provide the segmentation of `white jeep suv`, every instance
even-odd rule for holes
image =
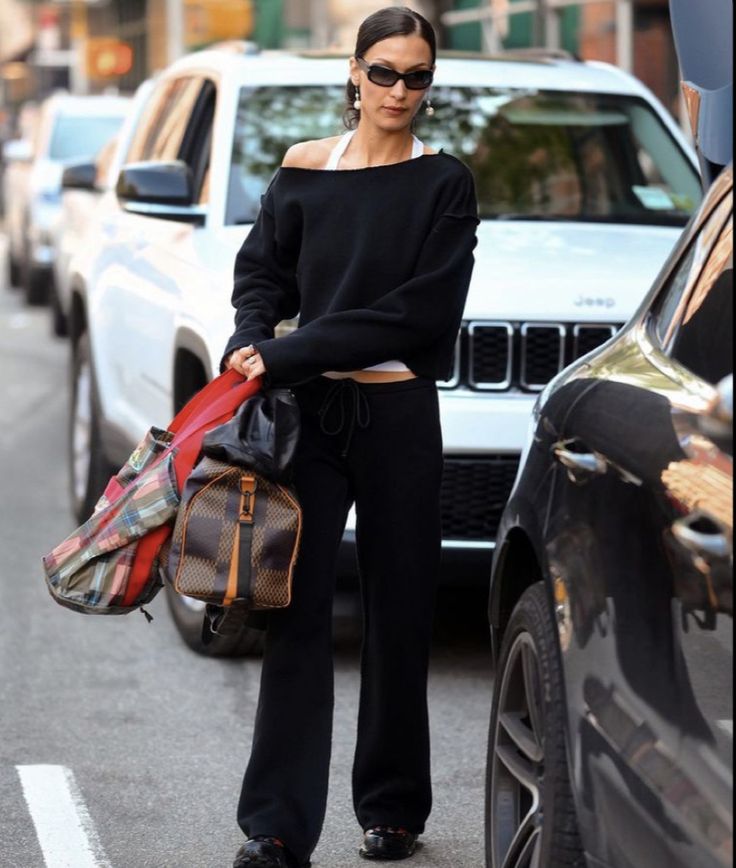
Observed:
[[[514,480],[535,395],[564,365],[610,338],[635,309],[702,196],[695,157],[674,121],[645,87],[613,66],[553,57],[464,58],[440,56],[432,97],[437,114],[420,122],[418,133],[427,143],[464,159],[476,176],[481,220],[473,280],[458,341],[453,380],[440,384],[446,464],[443,493],[445,575],[455,583],[487,581],[497,523]],[[71,461],[74,507],[80,518],[90,509],[112,466],[119,465],[150,424],[165,425],[179,407],[215,373],[234,320],[230,300],[234,257],[257,213],[261,196],[290,143],[339,133],[347,78],[347,58],[279,53],[252,55],[233,47],[189,55],[162,72],[149,96],[124,157],[117,189],[102,194],[94,222],[97,228],[72,261],[70,326],[73,366]],[[188,642],[199,647],[196,622],[176,599],[174,614]],[[353,530],[348,527],[344,549],[350,556]],[[352,556],[344,570],[355,570]]]

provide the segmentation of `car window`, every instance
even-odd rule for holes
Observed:
[[[186,77],[165,83],[146,108],[141,123],[128,152],[126,162],[184,160],[192,170],[193,186],[199,203],[207,203],[209,195],[209,186],[208,182],[212,129],[216,100],[216,87],[214,83],[200,77]]]
[[[732,314],[733,288],[732,257],[733,238],[732,199],[730,195],[722,200],[702,226],[675,268],[652,310],[649,322],[650,333],[664,352],[705,381],[715,385],[733,369],[732,353],[733,337]]]
[[[123,116],[97,116],[60,114],[55,118],[51,132],[48,155],[51,160],[68,161],[93,158],[106,142],[117,133],[123,121]]]
[[[154,95],[144,113],[126,159],[130,162],[153,160],[178,160],[180,148],[186,132],[186,126],[202,87],[202,79],[185,77],[163,83]]]
[[[430,146],[451,152],[466,162],[475,174],[481,218],[595,221],[684,226],[703,196],[697,171],[651,107],[641,99],[619,95],[546,92],[526,89],[448,86],[436,85],[431,93],[436,115],[430,120],[419,114],[417,134]],[[343,131],[344,87],[324,86],[242,88],[240,95],[234,135],[227,214],[228,223],[249,222],[255,219],[261,196],[289,146],[298,141],[336,135]]]
[[[100,150],[97,155],[95,160],[96,170],[96,186],[101,189],[108,185],[112,162],[118,143],[118,135],[111,138]]]
[[[213,124],[216,105],[217,88],[213,82],[206,80],[201,82],[201,86],[179,150],[179,158],[185,161],[192,168],[193,188],[198,196],[199,204],[206,204],[209,200],[210,187],[209,178]]]
[[[733,371],[733,223],[729,220],[716,243],[690,295],[681,321],[673,337],[671,356],[701,378],[714,385]]]

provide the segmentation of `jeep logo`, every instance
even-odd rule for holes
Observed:
[[[573,303],[576,307],[596,307],[611,308],[615,307],[616,303],[615,299],[611,297],[588,297],[580,295]]]

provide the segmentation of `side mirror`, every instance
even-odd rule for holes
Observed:
[[[124,209],[128,212],[165,219],[197,223],[203,222],[207,209],[195,204],[192,173],[187,164],[179,160],[167,162],[143,162],[128,164],[121,169],[116,186],[116,194]]]
[[[33,157],[33,146],[29,139],[13,139],[6,142],[3,146],[3,158],[5,162],[30,162]]]
[[[97,169],[94,163],[85,162],[68,165],[63,171],[62,176],[62,189],[77,189],[93,191],[97,189],[96,182]]]

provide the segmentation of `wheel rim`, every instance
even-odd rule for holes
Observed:
[[[73,487],[75,497],[78,503],[82,503],[86,496],[91,461],[92,403],[92,387],[91,368],[89,363],[85,361],[79,361],[74,391],[75,398],[72,431],[72,445]]]
[[[542,791],[544,774],[544,716],[538,656],[533,640],[527,632],[521,632],[510,649],[499,690],[498,707],[489,759],[491,764],[490,797],[489,801],[492,860],[492,868],[541,868],[541,852],[543,817]]]
[[[178,595],[178,601],[183,607],[194,613],[204,613],[207,605],[202,601],[183,595]]]

